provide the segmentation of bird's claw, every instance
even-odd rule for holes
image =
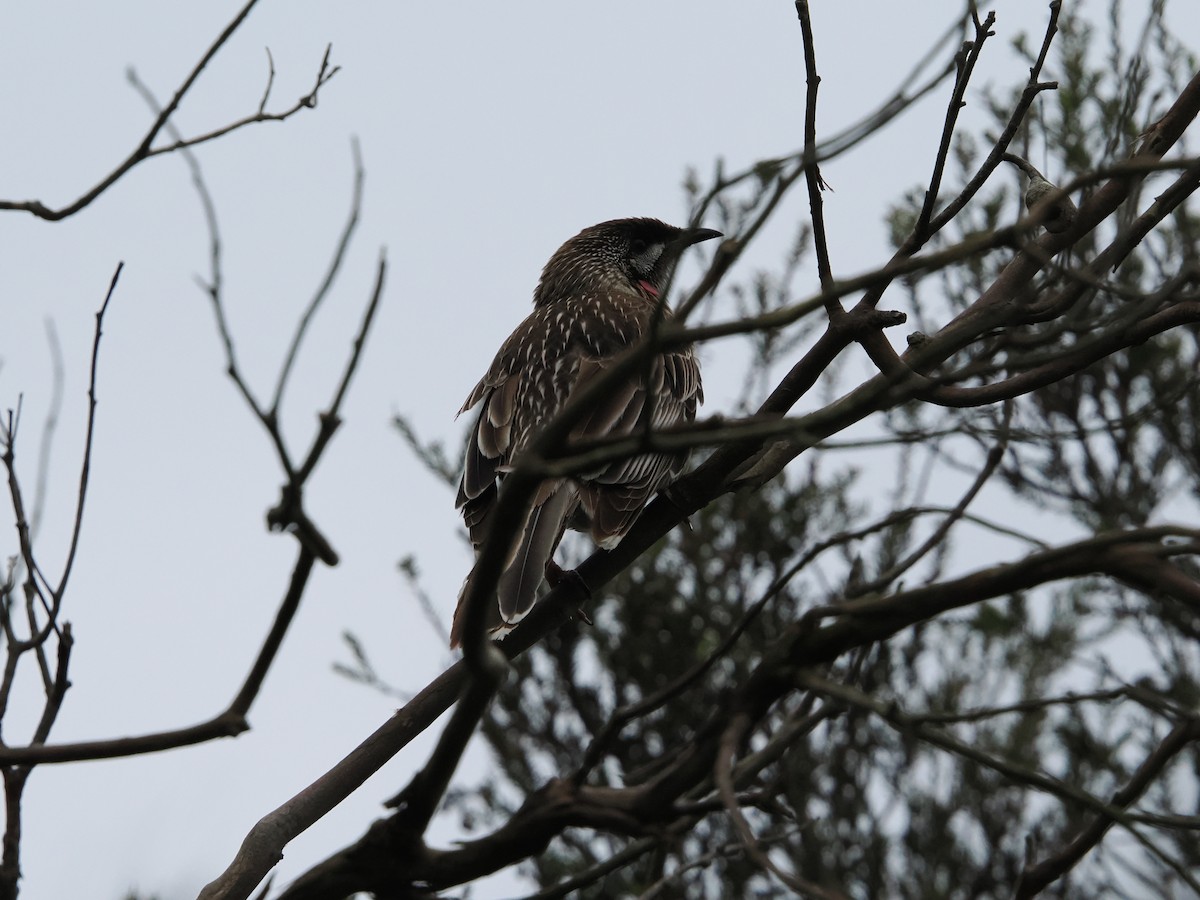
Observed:
[[[556,588],[565,581],[572,581],[578,591],[590,600],[592,596],[591,590],[575,569],[568,570],[564,569],[552,560],[548,560],[545,567],[545,578],[551,588]]]
[[[565,581],[572,581],[579,592],[583,593],[589,601],[593,595],[587,585],[577,571],[564,569],[552,560],[548,560],[545,567],[545,575],[547,582],[552,588],[556,588]],[[592,626],[593,622],[582,608],[577,608],[575,616],[586,625]]]

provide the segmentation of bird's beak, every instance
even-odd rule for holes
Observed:
[[[688,246],[715,238],[723,237],[722,233],[713,229],[701,228],[692,228],[683,230],[675,242],[681,249]]]

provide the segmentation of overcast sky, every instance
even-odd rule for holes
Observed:
[[[226,866],[251,824],[325,771],[391,714],[396,702],[332,674],[345,628],[361,634],[385,678],[415,692],[453,661],[395,570],[399,558],[415,554],[435,603],[447,621],[469,560],[451,492],[420,470],[389,424],[399,411],[427,436],[457,448],[464,425],[452,417],[505,335],[524,316],[542,263],[579,228],[612,217],[647,214],[681,224],[687,212],[680,184],[689,165],[706,178],[719,156],[732,168],[800,147],[804,83],[799,26],[791,2],[425,3],[329,3],[265,0],[199,79],[174,121],[189,136],[255,111],[266,79],[268,46],[277,69],[271,109],[288,106],[309,90],[327,42],[340,70],[316,107],[283,124],[260,124],[198,150],[221,220],[229,319],[248,381],[267,394],[296,319],[322,275],[350,204],[352,135],[359,138],[367,172],[362,224],[336,290],[317,320],[288,395],[284,426],[296,454],[308,445],[317,410],[329,402],[384,246],[390,263],[386,294],[338,435],[310,485],[306,507],[344,559],[337,569],[319,569],[243,737],[151,756],[36,769],[25,796],[24,898],[118,897],[128,889],[188,898]],[[207,273],[208,235],[183,161],[168,155],[139,166],[87,209],[60,224],[0,213],[0,410],[25,405],[17,460],[32,491],[38,434],[52,391],[44,321],[52,320],[63,346],[66,394],[38,553],[53,572],[60,567],[73,512],[93,319],[118,260],[127,264],[106,321],[99,376],[99,419],[84,537],[65,609],[76,636],[69,691],[53,742],[125,736],[193,724],[225,708],[246,673],[287,584],[295,542],[263,528],[281,480],[270,445],[227,379],[209,305],[193,278]],[[124,76],[129,65],[165,100],[240,6],[232,1],[68,3],[6,4],[0,16],[0,197],[64,205],[92,186],[140,142],[151,116]],[[958,2],[930,0],[919,4],[814,3],[821,76],[820,133],[829,135],[874,109],[959,10]],[[944,110],[944,89],[866,147],[826,165],[826,206],[836,275],[856,274],[885,260],[885,209],[927,174]],[[287,850],[278,885],[359,835],[429,751],[427,734]],[[1019,86],[1028,70],[1007,48],[1016,32],[1042,33],[1046,2],[1005,2],[976,81]],[[40,686],[28,671],[5,721],[5,742],[23,744],[41,708]],[[758,262],[773,263],[806,210],[797,201],[764,238]],[[719,412],[737,385],[720,383],[719,343],[703,349],[710,412]],[[1177,1],[1177,33],[1200,34],[1200,11]],[[965,126],[980,125],[978,88],[968,94]],[[5,526],[0,553],[15,553],[15,532]],[[512,891],[511,876],[476,897]]]

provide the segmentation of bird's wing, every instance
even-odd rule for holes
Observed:
[[[455,505],[462,509],[474,546],[478,547],[484,532],[484,524],[496,497],[497,476],[511,455],[513,409],[519,382],[517,378],[509,378],[484,392],[477,403],[482,403],[468,438],[463,472]]]
[[[474,547],[478,548],[486,531],[486,522],[496,499],[498,478],[528,434],[529,428],[521,408],[527,392],[532,347],[546,343],[548,319],[544,312],[535,311],[519,325],[501,347],[487,372],[469,394],[458,414],[480,407],[468,436],[463,472],[455,504],[461,509]]]
[[[603,398],[573,430],[572,438],[576,440],[635,435],[644,430],[659,430],[694,420],[698,404],[702,401],[702,388],[698,364],[690,347],[656,356],[647,371],[624,382]],[[645,453],[612,462],[580,478],[581,502],[591,521],[590,528],[593,539],[602,547],[612,548],[628,530],[637,515],[654,493],[682,468],[687,454]],[[591,358],[581,362],[575,390],[581,389],[592,379],[600,376],[613,360],[605,358]]]
[[[598,318],[588,319],[595,308],[582,298],[579,309],[536,309],[505,341],[488,372],[469,395],[462,411],[479,407],[469,438],[457,501],[477,551],[487,533],[503,473],[544,427],[577,393],[612,364],[614,358],[642,332],[647,316],[645,301],[618,294]],[[570,480],[549,480],[540,485],[514,541],[497,585],[497,600],[489,627],[497,630],[513,623],[529,610],[566,524],[581,502],[592,521],[591,532],[600,546],[611,546],[623,536],[649,498],[683,465],[683,455],[651,453],[617,461]],[[648,371],[623,380],[592,407],[573,430],[573,439],[633,435],[643,428],[659,429],[694,419],[702,394],[698,366],[690,347],[654,356]],[[456,646],[461,636],[461,597],[452,635]]]
[[[534,434],[536,419],[555,407],[546,403],[546,369],[529,366],[529,348],[541,336],[526,329],[524,342],[509,339],[498,354],[491,368],[469,396],[463,410],[480,406],[470,432],[457,499],[474,548],[478,551],[487,535],[498,495],[498,482],[513,458]],[[549,480],[540,484],[521,522],[507,538],[511,546],[496,586],[496,602],[488,604],[487,630],[494,633],[512,626],[532,608],[547,565],[562,535],[566,521],[578,503],[578,496],[572,485],[561,480]],[[451,630],[451,648],[458,646],[462,638],[464,599],[475,576],[474,568],[462,587]]]

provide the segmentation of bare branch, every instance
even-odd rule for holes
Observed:
[[[89,478],[95,429],[95,414],[97,403],[96,386],[100,343],[104,318],[124,265],[122,261],[117,265],[101,308],[95,315],[96,322],[92,349],[88,396],[89,400],[86,435],[80,477],[75,517],[67,557],[60,577],[54,591],[55,609],[61,602],[73,567],[81,531]]]
[[[147,159],[204,143],[258,122],[287,120],[302,109],[315,108],[319,91],[339,70],[329,65],[330,48],[326,50],[312,90],[288,109],[279,113],[265,113],[263,109],[274,73],[272,64],[267,88],[258,112],[214,130],[189,139],[178,138],[171,144],[153,148],[153,142],[168,123],[183,99],[202,72],[239,27],[259,0],[249,0],[220,34],[159,113],[139,145],[114,169],[75,201],[56,210],[37,200],[25,201],[0,200],[0,210],[23,210],[45,220],[57,221],[73,215],[89,205],[135,166]],[[136,82],[136,76],[130,68],[129,79]]]
[[[822,289],[830,288],[833,280],[823,212],[823,200],[821,194],[826,186],[821,177],[815,157],[816,145],[816,118],[818,90],[821,79],[817,72],[813,35],[808,0],[796,0],[795,5],[801,25],[807,80],[807,89],[804,122],[804,170],[807,186],[819,278]],[[840,305],[834,302],[826,307],[831,316],[842,312]]]
[[[30,526],[31,536],[36,538],[43,515],[52,450],[63,401],[64,369],[61,345],[52,319],[46,318],[45,326],[52,371],[52,387],[50,399],[40,438],[38,461],[33,500],[30,513]]]
[[[376,277],[370,298],[365,308],[358,332],[353,340],[351,352],[329,408],[319,414],[320,428],[296,477],[299,484],[305,482],[315,467],[326,446],[340,424],[340,408],[356,370],[383,293],[387,271],[386,253],[381,250],[376,271]]]
[[[365,176],[358,140],[354,139],[351,143],[354,171],[353,190],[350,213],[336,246],[332,260],[325,276],[309,304],[299,319],[294,336],[280,370],[268,416],[275,420],[278,416],[284,390],[305,334],[317,310],[327,296],[339,272],[360,218]]]

